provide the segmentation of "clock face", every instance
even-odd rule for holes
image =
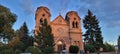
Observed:
[[[63,32],[64,32],[62,28],[58,28],[57,30],[58,34],[63,34]]]

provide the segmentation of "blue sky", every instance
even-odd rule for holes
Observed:
[[[22,27],[23,22],[26,22],[28,27],[30,31],[34,30],[35,24],[35,12],[37,8],[37,7],[41,6],[45,6],[49,8],[51,13],[51,21],[56,18],[59,14],[60,12],[62,16],[65,17],[65,14],[69,11],[77,11],[80,17],[83,19],[87,13],[88,8],[89,9],[94,13],[92,14],[96,15],[100,23],[100,27],[102,28],[102,34],[104,38],[104,41],[106,41],[112,44],[117,44],[117,39],[120,34],[120,7],[119,0],[0,0],[0,4],[8,8],[14,13],[18,16],[16,21],[13,27],[15,30],[20,28],[21,25]],[[85,30],[82,26],[82,30],[84,34]]]

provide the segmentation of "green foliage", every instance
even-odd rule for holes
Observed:
[[[105,42],[103,48],[104,50],[102,51],[106,52],[110,52],[115,51],[115,49],[114,45],[112,45],[106,42],[106,44]]]
[[[7,45],[2,45],[4,46],[0,46],[0,51],[7,49],[9,49],[11,48]]]
[[[26,48],[30,47],[28,46],[33,46],[34,38],[29,35],[29,32],[25,22],[23,25],[24,26],[21,26],[20,30],[19,30],[15,32],[14,29],[12,29],[13,24],[17,21],[16,20],[17,16],[13,13],[7,8],[1,5],[0,6],[0,39],[4,39],[2,40],[8,39],[5,41],[9,44],[4,44],[0,42],[0,54],[19,54],[20,52],[24,52]]]
[[[35,41],[38,45],[38,47],[43,53],[44,49],[48,49],[45,47],[52,47],[53,49],[54,43],[54,38],[52,32],[52,28],[51,30],[50,24],[49,26],[46,19],[45,19],[42,24],[42,26],[41,26],[39,31],[41,32],[37,32],[39,33],[35,36]],[[50,51],[50,53],[51,53],[51,52]]]
[[[16,36],[11,40],[9,41],[8,45],[12,47],[13,47],[19,43],[20,41],[19,37],[17,36]]]
[[[12,48],[9,47],[11,46],[5,45],[1,46],[0,47],[0,54],[13,54],[14,52]]]
[[[20,39],[23,41],[22,38],[29,36],[29,31],[27,27],[26,22],[24,22],[22,26],[20,28],[18,32],[19,32]]]
[[[79,52],[79,48],[80,47],[76,46],[71,45],[69,48],[69,52],[72,53],[78,53]]]
[[[17,49],[13,52],[16,54],[20,54],[22,51],[18,49]]]
[[[17,32],[21,42],[23,43],[22,51],[24,52],[26,48],[27,49],[29,46],[33,46],[34,38],[33,37],[29,35],[29,31],[25,22],[24,23],[22,27],[21,25],[21,27]]]
[[[23,44],[20,40],[20,43],[19,41],[17,45],[16,43],[16,45],[12,47],[15,51],[16,50],[22,51],[24,48],[24,42]]]
[[[14,51],[11,49],[4,49],[6,50],[2,50],[0,53],[1,54],[14,54]]]
[[[20,54],[21,51],[19,50],[15,50],[11,47],[8,45],[2,45],[4,46],[0,46],[0,54]]]
[[[52,47],[45,47],[45,49],[43,51],[45,54],[54,53],[54,48]]]
[[[27,48],[26,51],[27,52],[33,54],[41,54],[41,50],[40,52],[39,48],[31,46]]]
[[[96,52],[96,50],[94,46],[92,45],[85,45],[84,48],[86,52],[89,51],[91,53]]]
[[[103,39],[101,29],[99,26],[99,21],[97,20],[95,14],[94,16],[90,10],[88,10],[88,16],[87,14],[83,20],[83,25],[86,30],[85,34],[82,36],[86,37],[84,39],[85,42],[89,42],[87,43],[96,47],[95,48],[98,52],[101,46],[102,48],[103,46]],[[93,48],[93,50],[94,50],[94,49]]]
[[[0,37],[4,38],[5,40],[5,38],[9,40],[10,40],[15,36],[14,29],[13,31],[12,27],[16,20],[16,15],[12,13],[11,12],[9,9],[1,5],[0,6]]]

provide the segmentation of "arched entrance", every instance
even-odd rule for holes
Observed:
[[[64,42],[64,41],[59,40],[57,43],[57,50],[58,52],[62,52],[62,50],[66,50],[66,46]]]

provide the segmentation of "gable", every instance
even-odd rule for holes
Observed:
[[[54,24],[67,24],[67,23],[61,15],[60,15],[56,18],[54,18],[56,19],[51,22]]]

